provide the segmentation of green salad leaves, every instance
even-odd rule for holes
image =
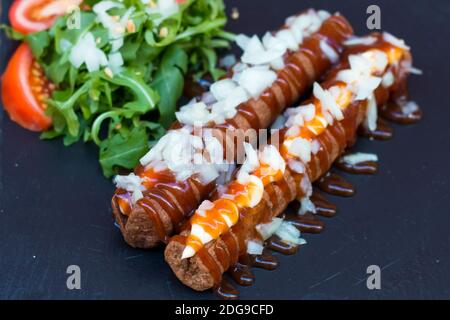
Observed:
[[[23,37],[31,48],[35,57],[44,69],[47,76],[56,86],[46,111],[53,119],[53,129],[42,134],[43,139],[62,137],[66,146],[81,140],[86,142],[92,141],[99,146],[99,160],[105,176],[112,176],[119,167],[131,169],[137,165],[138,161],[163,134],[174,119],[177,103],[182,95],[186,74],[192,75],[197,79],[209,72],[216,80],[224,72],[216,68],[217,60],[216,49],[227,47],[234,36],[222,30],[226,20],[223,0],[187,0],[180,3],[177,11],[167,15],[148,8],[158,5],[158,1],[145,0],[99,1],[85,0],[91,9],[77,12],[77,28],[70,27],[68,21],[72,16],[60,17],[50,30],[31,34]],[[127,24],[120,39],[112,37],[113,30],[106,23],[111,17],[118,21],[126,20]],[[95,6],[100,3],[107,6],[99,13]],[[94,50],[84,50],[90,42]],[[101,68],[95,68],[96,62]]]

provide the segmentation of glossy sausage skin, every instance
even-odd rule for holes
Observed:
[[[263,199],[257,207],[240,212],[240,221],[227,233],[205,245],[194,257],[182,260],[181,256],[185,246],[185,241],[189,233],[188,229],[173,237],[167,246],[165,252],[165,258],[177,277],[186,285],[196,290],[201,291],[209,289],[220,283],[223,273],[238,262],[239,257],[246,253],[246,241],[257,237],[255,226],[261,223],[266,223],[283,212],[289,203],[304,195],[299,186],[304,175],[293,172],[287,168],[283,179],[266,187]],[[306,167],[307,174],[311,181],[315,181],[327,172],[338,157],[349,147],[353,145],[356,140],[358,128],[364,120],[367,107],[367,101],[356,101],[344,110],[344,119],[328,127],[322,134],[317,137],[321,147],[319,152],[312,156],[311,160]],[[400,95],[406,95],[406,82],[407,74],[404,70],[391,67],[395,77],[395,82],[390,88],[379,87],[375,92],[379,108],[392,99],[396,99]],[[348,67],[348,63],[342,63],[329,73],[329,80],[321,85],[325,88],[330,88],[335,82],[332,78],[341,70]],[[360,47],[347,50],[345,57],[352,53],[360,52],[368,47]],[[412,58],[409,52],[405,52],[401,63],[411,63]]]
[[[331,66],[330,59],[320,50],[320,41],[324,40],[340,54],[343,52],[343,43],[353,34],[353,30],[345,18],[339,15],[334,15],[325,21],[317,32],[305,40],[298,51],[285,54],[285,67],[279,71],[277,80],[257,99],[252,99],[240,105],[236,116],[225,123],[214,127],[214,134],[225,147],[232,146],[236,148],[235,137],[226,136],[227,129],[239,129],[243,131],[250,129],[257,130],[267,128],[284,109],[299,99],[310,88],[314,81],[319,80]],[[159,180],[144,193],[144,198],[140,200],[132,207],[122,211],[118,201],[125,201],[130,196],[126,191],[118,189],[112,199],[112,205],[114,216],[121,230],[126,242],[133,247],[142,248],[151,248],[166,241],[171,234],[179,231],[182,225],[203,200],[207,198],[215,189],[215,184],[203,185],[194,178],[179,182],[172,178]],[[145,169],[138,167],[135,171],[138,175]],[[166,176],[171,176],[169,171]]]

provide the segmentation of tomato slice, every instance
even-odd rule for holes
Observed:
[[[71,7],[78,6],[82,3],[82,0],[15,0],[10,9],[9,14],[10,21],[13,28],[18,31],[25,34],[45,30],[51,27],[57,17],[65,14]]]
[[[42,68],[34,59],[31,50],[27,44],[23,43],[18,48],[12,57],[8,64],[2,80],[2,98],[4,107],[11,119],[23,127],[33,131],[42,131],[47,129],[51,126],[52,120],[45,113],[46,106],[45,102],[50,96],[55,87],[45,76]]]

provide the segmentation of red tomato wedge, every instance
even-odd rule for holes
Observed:
[[[67,11],[75,6],[79,6],[82,2],[82,0],[15,0],[10,9],[9,16],[10,21],[13,28],[18,31],[25,34],[45,30],[51,27],[57,17],[66,14]]]
[[[2,79],[2,99],[4,107],[11,119],[23,127],[32,131],[42,131],[48,129],[52,124],[51,118],[45,115],[46,101],[55,87],[45,76],[43,70],[33,58],[31,50],[27,44],[23,43],[18,48],[10,60]]]

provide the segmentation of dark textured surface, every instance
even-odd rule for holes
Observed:
[[[353,24],[358,34],[365,34],[366,7],[370,4],[380,4],[382,11],[382,28],[404,38],[412,46],[416,65],[426,73],[411,80],[411,96],[420,103],[425,113],[424,121],[419,125],[407,127],[395,127],[395,140],[383,143],[360,139],[355,149],[377,153],[380,158],[380,174],[373,176],[347,176],[357,187],[357,195],[350,199],[332,198],[338,205],[340,215],[328,221],[325,234],[304,236],[310,242],[293,257],[279,256],[281,266],[274,272],[255,270],[257,281],[253,287],[241,288],[243,299],[313,299],[450,298],[450,204],[450,131],[448,123],[450,108],[448,99],[450,40],[450,4],[447,0],[419,1],[348,1],[236,0],[227,2],[229,11],[234,5],[240,9],[240,19],[229,23],[229,30],[247,33],[256,33],[277,28],[287,16],[310,6],[341,11]],[[113,226],[109,203],[114,187],[101,174],[97,161],[97,150],[91,145],[80,144],[66,149],[60,141],[40,141],[37,135],[20,128],[3,115],[0,136],[1,141],[0,202],[0,299],[97,299],[120,298],[165,299],[206,299],[215,297],[209,292],[198,294],[180,284],[164,262],[161,250],[146,252],[131,249],[125,245],[118,230]],[[382,266],[382,291],[369,291],[365,286],[366,267],[373,264]],[[66,267],[72,264],[80,265],[82,272],[82,290],[66,290]],[[14,45],[3,41],[1,45],[1,70]]]

